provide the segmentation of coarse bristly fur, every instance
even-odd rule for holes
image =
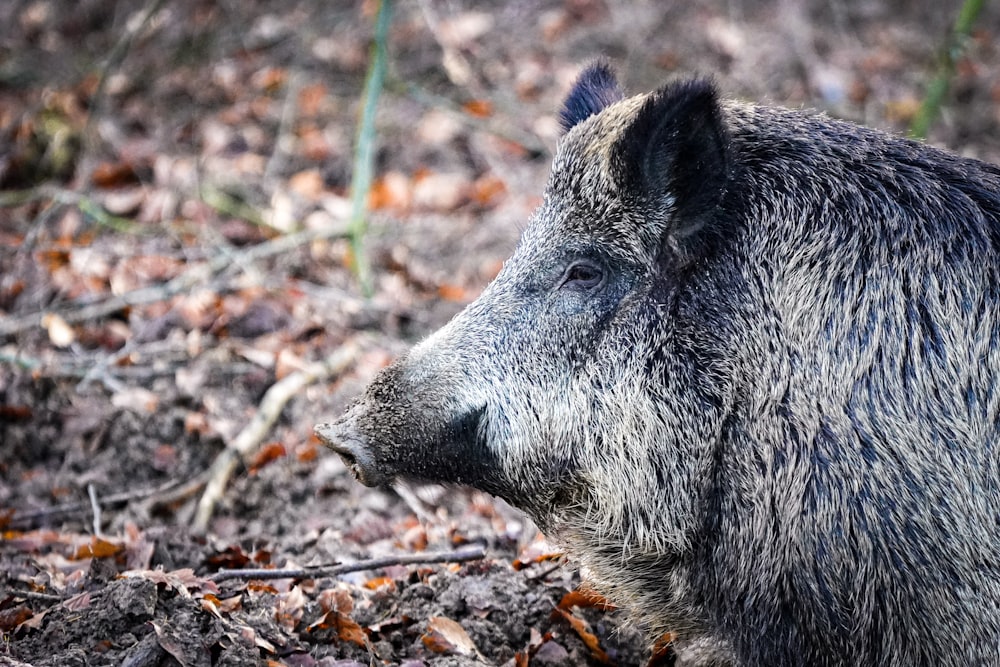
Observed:
[[[477,301],[377,377],[347,416],[316,429],[367,484],[384,484],[399,476],[473,485],[517,504],[594,574],[598,587],[632,611],[654,637],[670,631],[680,665],[941,666],[1000,665],[1000,296],[1000,168],[862,127],[805,112],[719,101],[710,81],[676,81],[646,95],[625,98],[608,66],[599,63],[583,72],[561,115],[566,127],[543,199],[511,260]]]

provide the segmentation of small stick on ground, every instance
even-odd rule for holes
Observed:
[[[294,372],[273,385],[265,394],[255,416],[226,449],[217,456],[208,473],[206,488],[198,504],[192,525],[196,531],[202,532],[206,529],[214,509],[239,462],[252,455],[269,431],[287,402],[307,385],[330,376],[339,374],[357,358],[359,350],[356,341],[350,340],[321,362],[314,363],[304,369]]]
[[[0,337],[10,336],[41,325],[44,316],[49,312],[57,312],[68,324],[100,318],[128,307],[164,301],[177,294],[210,281],[214,275],[233,265],[239,266],[241,262],[251,262],[286,252],[304,244],[319,240],[343,236],[348,232],[347,226],[338,224],[319,229],[310,229],[284,235],[248,248],[238,253],[222,254],[194,266],[164,283],[141,288],[94,303],[78,306],[67,305],[62,311],[56,308],[15,317],[8,317],[0,320]]]
[[[290,569],[222,569],[207,578],[216,583],[232,579],[256,580],[329,578],[352,572],[378,569],[390,566],[447,562],[462,562],[484,558],[485,552],[483,546],[475,545],[448,552],[434,552],[410,554],[403,554],[332,566],[321,566]]]
[[[14,515],[9,519],[8,525],[11,529],[22,530],[29,529],[49,521],[58,521],[70,516],[77,516],[94,506],[89,499],[87,502],[72,502],[27,512],[15,511]],[[99,505],[103,509],[174,492],[177,482],[171,481],[156,488],[124,492],[99,498]]]
[[[102,512],[96,489],[93,483],[87,484],[87,489],[93,515],[93,527],[94,535],[99,538],[103,537],[101,528],[102,520]]]

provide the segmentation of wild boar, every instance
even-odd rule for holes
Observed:
[[[652,93],[625,98],[610,67],[599,62],[583,72],[561,110],[564,129],[543,199],[514,254],[476,302],[381,373],[344,417],[315,429],[366,485],[382,485],[398,477],[471,485],[511,501],[593,572],[599,588],[632,611],[653,637],[672,631],[679,665],[1000,665],[1000,182],[998,167],[818,114],[719,100],[713,84],[700,78],[669,83]]]

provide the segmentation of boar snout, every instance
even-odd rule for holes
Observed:
[[[356,410],[352,410],[336,421],[317,425],[314,429],[316,436],[327,446],[340,455],[344,463],[359,482],[370,487],[385,485],[389,480],[376,463],[374,454],[365,437],[358,429],[356,423]]]

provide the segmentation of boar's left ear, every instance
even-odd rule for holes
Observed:
[[[638,192],[648,204],[654,206],[669,205],[677,225],[669,231],[676,238],[688,236],[696,232],[715,209],[725,191],[729,170],[728,135],[723,122],[715,89],[710,81],[695,79],[666,85],[649,95],[628,127],[623,130],[613,149],[612,165],[623,191]]]
[[[601,112],[606,107],[625,98],[623,92],[617,81],[614,71],[606,61],[598,60],[587,67],[580,75],[565,100],[560,115],[560,123],[564,133],[591,116]]]

